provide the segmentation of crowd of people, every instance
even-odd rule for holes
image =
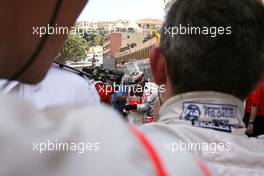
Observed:
[[[145,82],[143,73],[139,71],[123,76],[118,84],[119,90],[112,89],[115,77],[106,78],[108,83],[92,81],[84,76],[79,76],[71,71],[52,64],[60,48],[67,36],[66,34],[54,35],[46,34],[40,38],[32,34],[32,26],[58,25],[71,28],[87,1],[79,0],[36,1],[24,0],[15,2],[6,0],[1,3],[0,18],[8,27],[0,29],[0,78],[4,80],[0,88],[3,93],[14,92],[16,96],[0,94],[0,175],[40,176],[49,175],[93,175],[97,176],[112,175],[144,176],[149,175],[167,176],[234,175],[264,175],[264,141],[261,136],[263,132],[263,110],[264,40],[264,5],[262,0],[178,0],[173,3],[162,26],[160,43],[151,50],[150,64],[155,84],[159,87],[156,92],[144,98]],[[171,35],[170,29],[175,29],[179,26],[184,26],[207,29],[218,26],[218,33],[222,33],[220,29],[229,27],[231,33],[227,35],[217,35],[213,37],[208,33],[201,35],[196,33]],[[153,116],[153,120],[137,115],[147,109],[154,109],[146,117]],[[122,115],[130,122],[143,125],[127,124]],[[100,100],[115,108],[100,104]],[[45,104],[38,103],[45,99],[49,103]],[[166,87],[162,93],[159,88]],[[64,103],[59,100],[67,98]],[[243,103],[246,98],[246,109]]]
[[[126,74],[120,70],[118,75],[115,71],[105,70],[98,68],[94,68],[96,69],[91,69],[93,73],[93,81],[100,98],[101,103],[103,103],[112,107],[122,115],[124,119],[134,124],[142,124],[152,122],[158,119],[156,117],[154,114],[154,110],[157,109],[156,106],[159,95],[164,89],[160,90],[156,84],[152,82],[146,80],[143,72],[139,70],[128,74]],[[99,74],[97,73],[100,69]]]

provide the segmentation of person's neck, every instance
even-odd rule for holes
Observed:
[[[165,102],[172,97],[176,95],[173,91],[171,86],[170,85],[166,85],[166,89],[164,93],[163,94],[163,102],[164,100],[163,104]]]

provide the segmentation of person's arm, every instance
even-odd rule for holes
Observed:
[[[252,103],[252,107],[250,116],[249,123],[253,124],[258,113],[258,111],[260,104],[261,100],[260,102],[263,92],[262,93],[262,88],[261,86],[257,88],[253,94]]]
[[[140,112],[147,112],[151,110],[151,109],[154,105],[156,98],[157,100],[158,94],[157,92],[154,92],[150,95],[149,95],[145,102],[142,104],[137,106],[137,110]]]
[[[252,104],[250,116],[248,126],[246,130],[246,134],[249,136],[252,136],[254,133],[253,128],[254,130],[254,122],[256,117],[258,113],[258,109],[260,102],[261,92],[261,88],[258,88],[254,91],[252,101],[253,101]]]
[[[257,115],[258,111],[258,107],[254,105],[253,105],[251,109],[250,117],[249,121],[249,125],[253,124]]]
[[[258,107],[254,105],[253,105],[251,109],[251,112],[248,125],[246,130],[246,134],[249,136],[253,136],[254,134],[254,129],[253,131],[254,127],[254,122],[258,112]]]

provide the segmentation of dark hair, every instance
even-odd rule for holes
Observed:
[[[174,87],[173,88],[175,93],[181,93],[193,91],[204,91],[208,90],[228,93],[242,99],[246,97],[260,79],[263,73],[264,65],[264,6],[260,1],[254,0],[176,0],[169,11],[165,22],[161,30],[161,39],[160,43],[161,49],[166,59],[170,79]],[[215,32],[215,27],[221,28],[221,34],[219,31],[215,36],[207,32],[211,27]],[[184,25],[186,34],[180,34],[179,28]]]

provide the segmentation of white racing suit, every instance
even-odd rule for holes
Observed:
[[[159,145],[166,144],[165,152],[172,153],[179,151],[190,151],[196,156],[201,157],[205,161],[207,165],[216,175],[225,176],[264,176],[264,139],[248,138],[245,134],[244,136],[245,130],[242,120],[244,113],[243,102],[233,96],[221,93],[213,92],[193,92],[172,97],[160,108],[160,120],[156,123],[147,124],[141,127],[142,131],[144,131],[154,144]],[[163,136],[170,136],[174,139],[168,141],[167,139],[163,140]]]
[[[175,152],[175,157],[163,151],[163,145],[159,145],[155,143],[151,143],[149,139],[135,127],[129,127],[118,114],[105,107],[100,106],[80,107],[70,107],[52,108],[48,110],[42,111],[37,110],[29,104],[19,100],[14,97],[1,95],[0,101],[0,175],[5,176],[99,176],[195,176],[210,175],[204,164],[195,160],[193,156],[186,152]],[[164,136],[161,138],[169,140],[169,136]]]
[[[136,109],[132,109],[132,110],[127,111],[127,119],[129,123],[137,125],[143,124],[144,120],[144,113],[140,112]],[[143,101],[141,97],[139,96],[128,96],[128,101],[127,101],[129,105],[137,105],[137,106],[141,105]]]
[[[133,124],[140,125],[146,123],[148,123],[148,121],[152,122],[154,120],[153,117],[153,110],[155,103],[155,102],[158,97],[158,87],[152,83],[150,84],[151,83],[147,84],[144,87],[143,95],[141,96],[128,96],[128,100],[129,104],[137,104],[137,108],[135,110],[131,110],[128,115],[128,121]]]
[[[145,90],[146,92],[144,85],[138,84],[133,84],[135,85],[130,85],[128,92],[129,91],[127,98],[127,104],[130,105],[136,105],[138,108],[138,106],[143,104],[144,102],[145,94]],[[144,123],[144,119],[145,115],[143,112],[139,112],[136,107],[135,109],[131,109],[127,111],[127,119],[129,123],[139,125]]]
[[[158,92],[156,91],[154,91],[145,99],[144,103],[137,106],[137,111],[141,113],[144,113],[145,115],[145,120],[146,122],[144,123],[147,123],[147,119],[150,118],[152,122],[154,119],[153,115],[153,111],[155,104],[155,102],[158,97]]]

